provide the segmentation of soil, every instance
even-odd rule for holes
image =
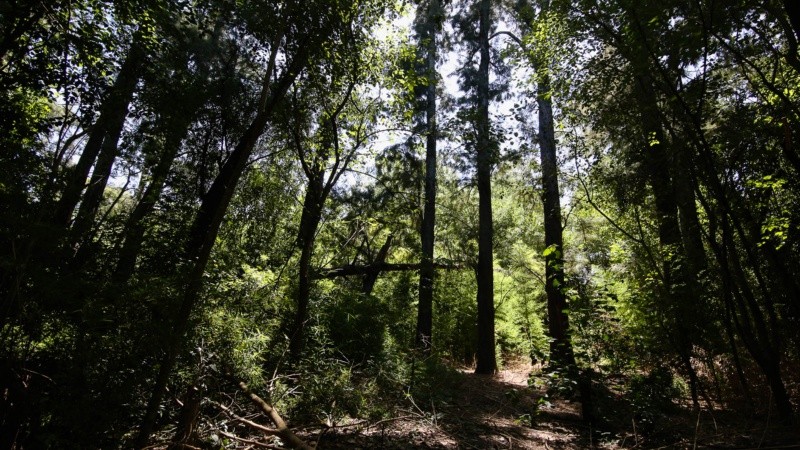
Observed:
[[[295,428],[296,434],[316,449],[351,450],[383,449],[392,450],[423,449],[621,449],[625,448],[646,449],[800,449],[800,430],[776,423],[774,415],[767,411],[748,413],[734,409],[726,410],[719,405],[706,405],[699,411],[693,410],[688,400],[665,411],[637,414],[612,379],[594,380],[596,425],[590,426],[581,416],[581,403],[575,399],[554,399],[545,393],[543,377],[534,378],[533,387],[529,386],[530,373],[540,373],[540,368],[524,363],[518,363],[490,376],[473,374],[471,369],[462,368],[452,382],[443,383],[447,401],[429,401],[409,396],[401,401],[391,417],[373,421],[353,419],[339,423]],[[228,448],[284,448],[276,437],[252,434],[246,439],[237,437],[222,446]],[[265,423],[267,419],[250,416],[254,420]]]
[[[580,402],[567,399],[547,400],[545,390],[528,387],[529,375],[539,368],[519,363],[492,376],[476,375],[468,369],[461,369],[463,375],[451,402],[432,408],[417,408],[413,401],[409,408],[398,410],[396,417],[372,423],[356,422],[313,432],[301,433],[306,440],[320,449],[385,449],[394,450],[417,449],[610,449],[632,448],[643,449],[721,448],[740,449],[800,449],[800,433],[794,429],[747,418],[731,411],[693,412],[690,407],[677,407],[670,415],[660,415],[647,422],[636,418],[619,394],[611,393],[604,406],[609,411],[600,428],[591,427],[582,420]]]

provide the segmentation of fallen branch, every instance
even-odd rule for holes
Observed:
[[[242,438],[231,433],[226,432],[222,430],[217,430],[220,434],[234,440],[254,446],[262,448],[272,449],[276,450],[280,450],[283,448],[253,440]]]
[[[406,271],[416,271],[420,269],[421,263],[377,263],[369,265],[354,265],[352,264],[338,267],[321,269],[311,276],[312,279],[327,279],[350,276],[361,276],[383,272]],[[450,270],[457,270],[466,268],[462,265],[457,265],[437,263],[433,265],[435,269]]]
[[[285,422],[273,407],[250,390],[246,383],[239,382],[240,389],[248,396],[252,403],[259,407],[270,419],[277,428],[274,430],[266,428],[279,436],[283,441],[287,443],[290,447],[303,450],[311,450],[311,447],[309,446],[295,434],[291,431]]]
[[[235,420],[269,435],[279,435],[279,431],[276,429],[270,428],[247,419],[237,415],[230,410],[230,409],[219,403],[216,403],[216,405]]]

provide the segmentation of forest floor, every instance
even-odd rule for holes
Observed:
[[[721,410],[694,412],[689,408],[676,408],[673,413],[654,416],[650,421],[637,424],[629,407],[624,406],[621,397],[617,396],[618,406],[613,404],[615,395],[604,405],[613,417],[605,419],[605,430],[592,429],[581,420],[580,402],[568,400],[544,401],[545,391],[529,387],[528,380],[532,367],[527,364],[517,364],[491,376],[472,374],[468,369],[463,369],[449,396],[452,401],[419,405],[424,399],[408,399],[409,408],[398,408],[395,417],[373,422],[355,421],[316,431],[300,431],[301,437],[320,449],[395,449],[608,449],[629,448],[666,449],[671,448],[800,449],[800,433],[796,430],[776,426],[768,421]]]

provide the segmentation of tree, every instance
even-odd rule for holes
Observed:
[[[491,176],[494,153],[490,135],[489,106],[490,95],[489,84],[490,46],[489,35],[491,24],[491,0],[481,0],[478,5],[479,11],[479,22],[478,43],[480,59],[476,82],[476,115],[475,119],[476,135],[477,180],[479,197],[479,228],[478,261],[476,269],[476,276],[478,283],[478,341],[476,373],[483,374],[495,373],[497,367],[495,353],[493,258],[493,236],[491,186]]]
[[[191,315],[200,299],[203,277],[220,225],[243,171],[258,140],[264,132],[276,109],[296,79],[305,68],[312,56],[316,57],[323,44],[346,34],[353,21],[359,17],[357,7],[346,2],[331,9],[318,9],[314,12],[319,15],[316,27],[308,27],[301,24],[302,11],[309,5],[289,4],[285,9],[273,4],[273,10],[265,9],[262,14],[271,12],[276,23],[284,23],[267,42],[269,55],[263,77],[263,83],[254,117],[209,189],[192,224],[185,249],[186,259],[189,263],[179,309],[173,320],[172,328],[146,410],[135,444],[140,447],[145,445],[152,432],[157,413],[184,337],[188,329]],[[281,70],[278,57],[281,52],[289,55]]]
[[[436,179],[438,130],[436,118],[437,111],[436,103],[438,79],[436,67],[437,59],[437,36],[443,17],[443,9],[438,0],[430,0],[428,3],[420,6],[421,13],[419,38],[424,49],[426,87],[425,98],[425,121],[426,144],[424,209],[422,217],[421,236],[422,256],[420,273],[417,327],[415,343],[426,354],[431,351],[433,290],[434,282],[434,248],[436,201],[437,183]]]
[[[360,149],[369,139],[372,132],[369,128],[374,112],[372,106],[357,98],[356,85],[362,81],[360,56],[356,36],[349,36],[353,59],[344,59],[342,66],[332,68],[333,75],[330,85],[323,84],[313,93],[307,88],[304,94],[309,96],[301,100],[295,91],[292,102],[293,120],[288,125],[291,144],[296,153],[307,179],[305,194],[297,239],[301,252],[299,263],[296,311],[290,334],[290,352],[296,360],[301,356],[312,285],[311,262],[316,237],[323,213],[323,207],[336,183],[347,170]],[[303,80],[309,83],[324,83],[324,76],[321,72],[316,79]],[[314,110],[317,104],[322,105],[321,110]],[[312,123],[315,118],[319,120],[319,124]]]
[[[567,368],[574,367],[575,361],[570,335],[566,296],[566,281],[564,271],[564,252],[559,175],[552,101],[554,93],[551,84],[551,56],[553,51],[541,37],[553,33],[556,19],[553,15],[548,1],[543,1],[539,7],[538,17],[534,15],[532,6],[520,1],[517,6],[518,14],[524,23],[523,27],[528,33],[527,38],[533,42],[533,49],[529,51],[532,65],[535,72],[536,88],[536,101],[538,108],[538,128],[537,139],[540,149],[540,159],[542,175],[542,200],[544,211],[545,249],[545,289],[547,297],[548,323],[550,341],[550,364],[556,368]],[[532,25],[535,30],[529,30]]]

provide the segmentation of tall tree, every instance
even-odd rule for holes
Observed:
[[[478,342],[476,368],[475,372],[481,374],[490,374],[495,372],[497,368],[495,352],[495,326],[493,248],[493,235],[491,185],[491,177],[494,155],[491,136],[489,112],[490,90],[489,78],[490,56],[490,45],[489,34],[491,26],[492,0],[480,0],[478,5],[479,13],[479,27],[477,43],[479,48],[480,59],[476,82],[476,115],[475,119],[476,135],[477,181],[479,197],[479,216],[478,261],[476,269],[478,288],[477,298],[478,308]]]
[[[362,79],[360,56],[355,42],[351,40],[353,47],[352,58],[342,58],[347,63],[340,67],[331,68],[337,75],[329,84],[323,83],[315,93],[305,92],[306,97],[298,100],[301,95],[294,95],[291,107],[294,111],[293,118],[288,125],[291,144],[297,155],[307,180],[297,240],[301,252],[298,270],[298,281],[295,316],[290,333],[290,351],[293,358],[299,359],[302,352],[312,287],[311,264],[317,234],[323,215],[324,205],[341,176],[347,171],[357,152],[367,140],[369,133],[366,127],[370,121],[371,108],[359,104],[354,88]],[[323,82],[312,75],[309,84]],[[319,116],[319,125],[310,121]],[[319,112],[313,105],[324,105]],[[353,139],[344,139],[346,134]]]
[[[432,345],[432,311],[434,280],[434,245],[437,183],[436,177],[438,129],[436,120],[437,108],[436,102],[438,78],[436,67],[437,59],[437,36],[443,17],[442,6],[438,0],[430,0],[420,8],[422,15],[420,36],[421,44],[424,50],[426,88],[425,93],[425,122],[426,141],[424,209],[422,218],[421,235],[422,258],[419,279],[419,296],[416,339],[416,345],[426,353],[430,352]]]
[[[538,129],[537,136],[540,152],[541,176],[545,239],[545,291],[547,298],[548,324],[550,340],[550,362],[554,367],[571,368],[576,364],[570,336],[564,266],[564,249],[558,162],[552,101],[554,92],[551,86],[551,65],[550,56],[553,52],[545,41],[553,37],[540,38],[553,32],[554,24],[549,0],[543,0],[538,6],[538,17],[531,6],[520,0],[517,5],[517,10],[529,35],[534,42],[534,48],[530,50],[536,83],[536,101],[538,108]],[[528,31],[535,24],[535,32]]]
[[[215,179],[206,195],[192,224],[185,251],[189,265],[178,311],[173,320],[169,338],[164,347],[159,368],[135,442],[136,447],[145,446],[153,430],[158,410],[190,322],[191,315],[200,299],[203,276],[222,221],[239,179],[258,140],[264,132],[275,111],[296,79],[305,68],[312,56],[317,56],[323,43],[329,42],[351,26],[357,12],[351,3],[344,2],[329,10],[315,9],[313,14],[317,15],[314,26],[306,26],[305,19],[306,4],[271,5],[271,11],[264,9],[264,14],[271,13],[275,22],[282,24],[267,41],[267,49],[269,53],[254,117]],[[278,59],[281,53],[287,56],[282,69]]]

